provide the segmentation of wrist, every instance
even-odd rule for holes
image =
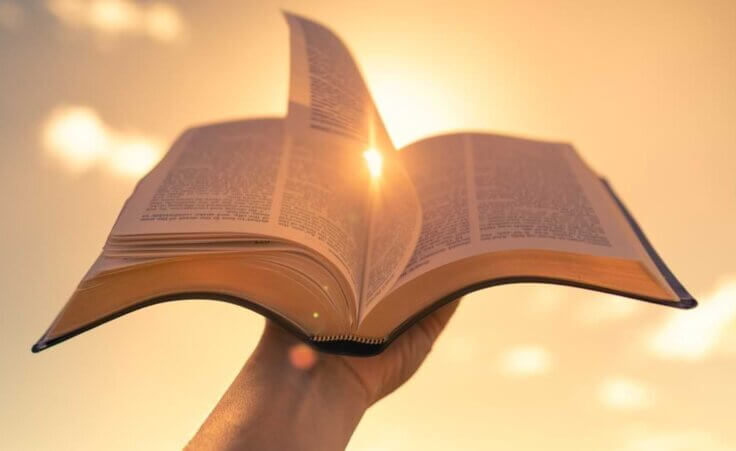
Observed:
[[[365,389],[338,357],[316,353],[281,329],[268,325],[260,342],[241,371],[190,445],[195,448],[204,443],[206,448],[286,449],[321,450],[344,449],[363,414],[369,405]],[[293,359],[295,348],[314,360],[309,361]]]
[[[268,379],[267,383],[257,385],[265,390],[280,391],[282,395],[290,394],[305,404],[316,403],[316,408],[335,414],[342,412],[360,416],[371,405],[370,396],[365,386],[344,361],[341,356],[319,353],[303,343],[282,329],[269,325],[257,347],[242,371],[249,373],[259,374]]]

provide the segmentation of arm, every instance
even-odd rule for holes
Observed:
[[[228,450],[243,449],[276,450],[289,449],[322,450],[344,449],[363,414],[368,407],[400,386],[418,369],[457,306],[457,302],[453,302],[424,319],[402,335],[383,354],[368,358],[350,357],[317,353],[277,326],[269,322],[256,349],[220,401],[186,448],[193,450],[206,449]]]

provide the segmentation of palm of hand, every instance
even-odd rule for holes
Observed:
[[[418,369],[430,351],[435,341],[446,325],[456,309],[459,302],[455,301],[439,309],[420,321],[405,332],[381,354],[371,357],[327,356],[323,354],[323,358],[330,358],[342,362],[365,389],[369,404],[373,404],[393,391],[409,379]]]
[[[347,382],[362,387],[362,397],[366,407],[386,396],[407,381],[419,368],[457,307],[459,302],[455,301],[439,309],[417,323],[399,337],[381,354],[370,357],[354,357],[314,352],[295,337],[272,322],[267,323],[259,348],[263,348],[266,354],[277,353],[290,354],[297,349],[299,357],[292,360],[292,365],[306,371],[327,371],[334,379],[335,383]]]

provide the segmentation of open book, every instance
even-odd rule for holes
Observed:
[[[180,299],[215,299],[242,305],[275,320],[322,351],[369,355],[380,352],[406,328],[436,308],[474,290],[498,284],[518,282],[543,282],[583,287],[676,307],[690,308],[697,304],[664,264],[605,180],[598,177],[569,144],[478,133],[458,133],[427,138],[396,151],[358,68],[346,47],[329,29],[302,17],[286,14],[291,36],[291,77],[287,118],[243,120],[191,128],[182,134],[164,158],[137,186],[124,206],[99,257],[43,337],[32,349],[39,351],[121,315],[154,303]]]

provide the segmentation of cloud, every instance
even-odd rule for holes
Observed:
[[[71,171],[77,173],[99,167],[111,170],[116,173],[135,177],[139,177],[147,172],[156,164],[163,154],[163,144],[160,140],[137,133],[117,130],[105,124],[95,110],[84,106],[63,106],[52,111],[43,124],[41,132],[42,144],[48,154],[60,161]]]
[[[559,309],[569,288],[565,287],[548,284],[538,284],[533,286],[528,295],[528,304],[530,312],[536,314],[547,314]]]
[[[693,310],[672,312],[666,321],[650,338],[648,344],[649,349],[656,355],[662,358],[686,360],[701,360],[712,354],[720,344],[729,347],[725,340],[729,332],[729,326],[733,327],[736,322],[736,278],[731,277],[719,283],[713,293],[701,299],[698,307]]]
[[[706,431],[694,430],[676,430],[678,431],[660,432],[653,433],[649,432],[641,433],[629,440],[627,444],[619,450],[621,451],[692,451],[699,450],[718,451],[733,450],[733,448],[722,443],[713,435]]]
[[[143,4],[138,4],[129,0],[47,0],[46,4],[47,10],[64,24],[78,28],[86,28],[107,36],[135,35],[144,36],[163,42],[172,42],[182,36],[184,29],[184,24],[179,11],[169,4],[158,2]]]
[[[619,377],[612,377],[607,379],[599,386],[598,393],[599,400],[607,407],[620,410],[636,410],[648,407],[653,401],[653,397],[649,389],[642,383],[635,380]]]
[[[0,1],[0,28],[11,30],[17,30],[22,26],[25,20],[25,14],[23,9],[14,1]]]
[[[578,316],[581,323],[588,326],[596,326],[608,322],[614,322],[628,318],[642,311],[642,302],[617,296],[601,294],[581,304]]]
[[[551,366],[551,357],[549,352],[545,349],[539,346],[533,345],[518,346],[508,350],[501,355],[500,362],[500,368],[502,372],[508,375],[521,376],[528,376],[541,374],[547,372]]]

